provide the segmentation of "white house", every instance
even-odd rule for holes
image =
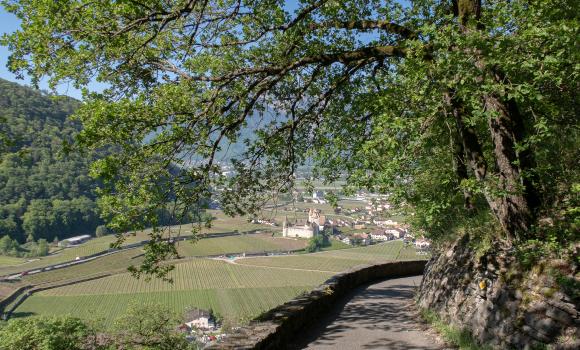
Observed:
[[[397,222],[389,219],[387,220],[374,220],[374,222],[376,225],[383,226],[397,226],[398,224]]]
[[[387,241],[392,240],[395,238],[394,237],[391,233],[387,233],[383,230],[376,230],[370,233],[372,240],[379,241]]]
[[[385,230],[385,233],[391,234],[397,239],[404,238],[405,234],[404,230],[403,229],[395,228],[393,229],[389,229]]]
[[[340,241],[342,242],[349,245],[352,245],[352,241],[350,237],[347,236],[345,237]]]
[[[209,311],[197,309],[192,309],[187,311],[185,315],[185,320],[186,320],[185,324],[191,329],[212,329],[216,327],[215,321],[213,317]]]
[[[427,240],[423,238],[418,238],[414,243],[415,247],[418,249],[429,249],[431,245],[431,243]]]
[[[315,199],[324,199],[324,193],[321,191],[314,191],[312,195],[312,198]]]

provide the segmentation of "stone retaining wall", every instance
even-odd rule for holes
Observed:
[[[418,306],[433,311],[446,322],[458,328],[466,329],[483,345],[487,345],[497,349],[533,349],[537,348],[564,349],[580,349],[580,328],[578,291],[569,293],[556,282],[557,277],[578,281],[579,272],[577,267],[565,261],[556,259],[541,262],[527,271],[520,265],[513,249],[494,245],[486,254],[477,255],[470,246],[468,237],[464,237],[432,259],[428,264],[418,294]]]
[[[4,312],[7,306],[8,306],[13,302],[25,292],[33,286],[29,285],[25,285],[27,286],[22,286],[16,289],[9,295],[2,300],[0,302],[0,318],[5,319]]]
[[[271,310],[254,320],[247,326],[228,336],[224,342],[209,347],[208,349],[218,350],[233,349],[282,349],[303,329],[314,323],[326,313],[340,298],[360,285],[380,279],[419,275],[423,273],[426,262],[425,260],[392,262],[358,266],[338,274],[334,276],[318,287],[313,290]]]

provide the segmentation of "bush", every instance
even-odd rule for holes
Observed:
[[[319,250],[326,245],[327,245],[327,238],[325,241],[325,236],[321,234],[320,234],[311,238],[306,248],[305,247],[306,251],[310,253],[315,252]],[[325,243],[326,240],[326,244]]]
[[[96,227],[95,234],[96,237],[101,237],[113,233],[104,225],[100,225]]]
[[[83,322],[79,319],[68,317],[34,317],[23,319],[17,319],[9,321],[6,326],[0,329],[0,342],[2,350],[19,350],[23,349],[56,350],[66,349],[73,350],[80,350],[84,348],[85,339],[92,333],[91,329]]]

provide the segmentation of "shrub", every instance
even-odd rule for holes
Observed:
[[[98,225],[95,231],[95,236],[97,237],[101,237],[113,233],[104,225]]]

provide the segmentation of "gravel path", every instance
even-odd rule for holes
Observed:
[[[391,279],[358,288],[325,317],[315,324],[316,326],[298,337],[296,343],[292,344],[291,348],[324,350],[337,349],[351,350],[358,349],[427,350],[444,349],[448,348],[438,341],[431,330],[420,321],[420,317],[413,305],[414,290],[421,280],[421,276],[404,278]]]

